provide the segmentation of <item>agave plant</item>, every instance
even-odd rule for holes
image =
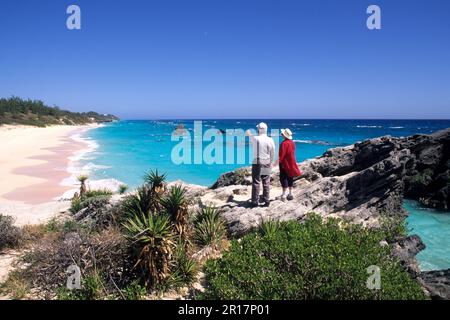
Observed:
[[[151,187],[154,191],[160,194],[162,194],[165,190],[165,188],[166,174],[159,174],[158,170],[152,170],[146,174],[144,178],[145,183]]]
[[[192,284],[195,281],[198,269],[198,266],[196,261],[189,257],[184,243],[182,241],[178,241],[173,257],[172,266],[171,270],[172,270],[171,276],[168,280],[168,286],[178,288],[180,287]]]
[[[128,189],[128,185],[124,184],[121,184],[119,187],[119,194],[124,194]]]
[[[168,195],[161,199],[161,204],[163,208],[164,212],[168,214],[175,226],[175,228],[179,236],[185,238],[188,227],[189,219],[189,213],[188,208],[189,202],[186,197],[186,189],[179,185],[177,185],[172,187]]]
[[[80,188],[79,197],[82,199],[84,196],[87,190],[86,185],[86,180],[88,180],[88,176],[86,175],[81,175],[77,177],[77,179],[80,183]]]
[[[216,248],[220,247],[220,244],[226,235],[226,229],[224,221],[220,215],[219,211],[216,207],[212,206],[209,206],[202,208],[195,218],[194,220],[195,236],[195,241],[200,245],[210,245]]]
[[[148,214],[136,215],[128,219],[124,226],[128,232],[128,236],[132,239],[137,246],[138,252],[138,258],[133,268],[139,267],[143,273],[145,278],[145,282],[147,286],[156,286],[164,282],[169,275],[170,271],[170,266],[172,254],[175,243],[170,220],[168,216],[164,214]]]
[[[259,230],[262,235],[266,237],[274,237],[279,229],[280,223],[276,221],[270,220],[266,220],[268,221],[263,221],[260,225]]]
[[[161,195],[153,190],[152,188],[147,185],[143,185],[136,190],[136,192],[126,197],[122,203],[122,207],[125,214],[125,216],[132,217],[136,215],[141,216],[142,214],[147,215],[155,212],[159,212],[161,207],[160,202]]]

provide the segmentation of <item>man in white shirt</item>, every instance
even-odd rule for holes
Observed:
[[[251,135],[251,131],[247,130],[246,134],[248,135],[253,146],[252,178],[252,194],[251,203],[253,207],[258,206],[259,202],[260,186],[262,181],[263,187],[263,194],[264,206],[269,206],[270,202],[270,179],[271,169],[275,153],[275,144],[272,138],[268,137],[267,134],[268,127],[263,121],[257,125],[258,135],[256,136]]]

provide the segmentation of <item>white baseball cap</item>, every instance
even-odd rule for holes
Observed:
[[[261,130],[267,130],[268,128],[267,124],[263,122],[259,123],[256,127]]]

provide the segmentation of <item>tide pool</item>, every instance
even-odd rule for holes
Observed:
[[[450,268],[450,212],[445,212],[423,208],[417,201],[405,200],[405,209],[409,212],[409,216],[407,219],[409,234],[415,234],[419,235],[426,246],[426,249],[420,252],[417,256],[421,269],[425,271]]]

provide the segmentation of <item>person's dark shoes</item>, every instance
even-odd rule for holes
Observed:
[[[260,204],[251,202],[249,206],[250,208],[254,208],[260,206],[258,205]]]
[[[289,194],[286,199],[290,201],[294,199],[293,195],[291,194]]]
[[[279,196],[275,198],[275,200],[279,200],[283,202],[285,202],[287,198],[286,197],[282,195],[283,196]]]
[[[270,206],[270,202],[265,202],[263,205],[263,207],[269,207]]]
[[[263,195],[260,195],[259,198],[259,203],[262,204],[265,202],[264,199]]]

